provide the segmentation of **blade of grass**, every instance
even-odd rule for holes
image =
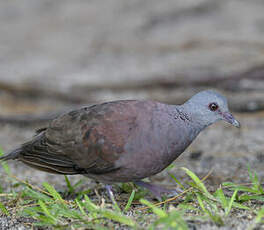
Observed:
[[[208,214],[209,216],[209,213],[207,209],[205,207],[201,197],[199,193],[197,193],[196,196],[197,196],[197,200],[200,206],[204,213]]]
[[[59,201],[63,204],[64,204],[66,203],[64,199],[63,200],[61,196],[55,189],[55,188],[46,182],[44,182],[43,185],[47,191],[51,194],[54,199]]]
[[[93,203],[92,202],[87,195],[84,195],[85,200],[84,204],[88,211],[93,212],[94,212],[100,208]]]
[[[128,211],[129,207],[130,208],[135,196],[135,190],[132,190],[131,194],[127,203],[124,209],[124,212]]]
[[[25,185],[28,186],[28,187],[36,190],[49,196],[51,196],[51,194],[44,190],[36,186],[32,185],[29,183],[25,181],[20,179],[14,175],[12,174],[8,175],[13,178],[17,181],[20,182],[20,183]]]
[[[1,161],[1,164],[6,174],[9,175],[11,174],[10,169],[7,162]],[[0,156],[4,155],[3,154],[3,152],[1,148],[0,149]]]
[[[244,185],[241,185],[230,182],[225,182],[221,184],[226,188],[229,188],[231,190],[238,190],[244,192],[254,193],[254,194],[259,192],[257,191],[251,187],[248,187]]]
[[[199,209],[193,206],[193,205],[181,203],[181,204],[178,205],[177,208],[185,210],[199,211]]]
[[[251,170],[250,166],[248,164],[248,171],[250,179],[252,183],[252,187],[251,188],[257,192],[255,193],[263,193],[263,189],[261,185],[260,186],[260,181],[256,172]]]
[[[169,212],[167,217],[160,218],[154,222],[152,230],[153,229],[168,229],[183,230],[187,230],[189,229],[187,224],[184,220],[182,216],[182,213],[177,210],[173,210]]]
[[[258,224],[263,223],[264,223],[264,205],[261,209],[256,212],[256,216],[257,215],[254,220],[250,227],[247,229],[250,230],[258,229],[257,226]]]
[[[201,194],[197,193],[196,192],[197,199],[199,204],[201,208],[204,212],[204,213],[208,215],[213,222],[219,226],[223,226],[224,224],[224,223],[220,215],[212,213],[211,211],[206,208],[205,208],[202,198]],[[217,208],[216,205],[215,208]],[[209,199],[208,201],[210,201]]]
[[[99,212],[104,216],[104,217],[118,222],[129,226],[135,227],[136,225],[136,223],[129,217],[125,216],[122,214],[118,212],[114,212],[109,210],[104,210],[104,209]]]
[[[74,193],[74,189],[69,180],[67,176],[68,175],[64,175],[65,180],[68,190],[68,191],[70,194]]]
[[[26,197],[31,199],[34,200],[34,199],[37,200],[42,200],[46,202],[48,201],[52,201],[52,199],[49,195],[48,197],[47,195],[32,189],[28,187],[24,187],[26,188],[22,191],[22,197]]]
[[[6,208],[2,202],[0,202],[0,208],[3,214],[8,215],[6,216],[10,216],[10,214],[8,210]]]
[[[56,218],[52,216],[47,207],[43,201],[39,200],[39,202],[38,202],[40,207],[41,207],[42,210],[49,219],[50,220],[52,224],[56,224],[57,222]]]
[[[257,213],[257,215],[255,219],[256,224],[257,223],[259,223],[263,222],[264,224],[264,205]]]
[[[226,210],[228,207],[228,202],[226,198],[222,189],[223,188],[219,188],[215,193],[216,198],[218,198],[221,203],[222,207]]]
[[[185,189],[185,188],[181,182],[180,184],[180,182],[172,173],[168,173],[169,175],[176,183],[177,184],[183,189]]]
[[[152,209],[152,210],[155,214],[161,218],[167,217],[167,213],[163,210],[160,208],[159,208],[150,202],[144,199],[140,199],[140,202],[145,205]]]
[[[75,201],[79,208],[81,212],[84,216],[87,216],[87,214],[84,210],[82,206],[78,200],[76,198]]]
[[[243,202],[245,201],[256,200],[264,202],[264,196],[262,195],[253,195],[244,194],[240,195],[238,199],[239,199],[239,201]]]
[[[85,179],[81,179],[77,181],[73,186],[74,190],[79,186],[82,184],[83,184],[84,180]]]
[[[232,196],[230,201],[229,202],[227,210],[225,212],[225,216],[228,216],[234,203],[234,201],[236,197],[238,190],[235,190]]]
[[[202,182],[193,172],[188,169],[184,167],[182,167],[182,171],[183,169],[190,178],[191,176],[191,178],[195,183],[198,187],[200,191],[201,191],[209,198],[213,200],[215,200],[215,199],[207,190],[205,186]]]

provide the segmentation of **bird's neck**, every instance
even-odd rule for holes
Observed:
[[[176,106],[176,110],[179,115],[180,118],[182,119],[186,118],[186,123],[191,129],[195,130],[194,134],[195,136],[199,134],[199,132],[200,132],[208,126],[203,120],[202,117],[198,116],[197,115],[195,112],[195,108],[192,107],[194,106],[188,103],[186,103],[182,105]]]
[[[171,124],[168,128],[167,135],[164,141],[169,146],[171,146],[171,150],[168,155],[165,156],[168,158],[168,162],[170,162],[178,157],[192,142],[197,136],[205,127],[201,124],[196,122],[194,118],[192,113],[186,107],[182,105],[178,106],[173,105],[173,106],[170,105],[169,113],[171,118],[170,120]],[[161,136],[165,133],[161,130],[162,135]]]

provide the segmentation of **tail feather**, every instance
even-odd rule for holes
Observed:
[[[46,138],[43,134],[39,134],[32,140],[22,145],[18,148],[0,157],[0,161],[14,160],[18,160],[22,162],[31,167],[44,171],[51,173],[62,174],[67,174],[71,175],[84,173],[86,171],[83,169],[78,167],[73,160],[66,155],[58,154],[55,149],[51,148],[47,142]]]
[[[6,161],[9,160],[13,160],[17,159],[22,151],[22,149],[20,148],[18,148],[0,157],[0,160]]]

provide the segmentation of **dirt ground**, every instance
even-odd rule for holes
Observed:
[[[7,152],[30,138],[36,128],[45,126],[49,119],[64,111],[86,104],[119,99],[150,99],[173,104],[181,103],[195,93],[203,89],[215,89],[227,96],[231,108],[243,126],[237,129],[227,124],[220,122],[203,131],[189,148],[175,162],[176,167],[172,169],[178,179],[185,181],[187,176],[180,169],[183,165],[203,177],[213,168],[213,172],[206,182],[212,190],[225,181],[244,183],[249,181],[247,170],[248,165],[257,172],[260,178],[264,177],[264,52],[264,2],[260,0],[243,1],[239,0],[201,0],[180,1],[169,0],[125,1],[119,0],[63,1],[45,0],[41,1],[29,0],[13,1],[0,1],[0,147]],[[20,163],[10,162],[11,172],[24,180],[28,180],[33,184],[39,185],[46,180],[60,190],[66,187],[63,176],[56,176],[34,170]],[[223,229],[246,229],[251,223],[253,218],[245,210],[231,215]],[[22,219],[0,217],[0,229],[26,229],[23,224],[28,220]],[[172,181],[165,171],[149,179],[161,184],[172,185]],[[189,227],[193,229],[218,229],[209,223],[201,223]],[[96,187],[96,183],[87,179],[83,187]],[[79,180],[79,176],[70,176],[71,180]],[[1,178],[0,183],[5,184],[5,178]],[[127,194],[121,194],[125,200]]]

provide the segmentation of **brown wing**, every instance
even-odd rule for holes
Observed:
[[[91,173],[96,174],[106,173],[118,169],[115,164],[124,150],[125,141],[128,139],[131,129],[137,126],[136,121],[137,116],[135,106],[139,102],[135,101],[119,101],[117,102],[106,103],[84,108],[67,113],[52,121],[49,127],[41,130],[37,136],[30,142],[23,145],[22,150],[18,158],[25,163],[38,169],[54,173],[69,174]]]

